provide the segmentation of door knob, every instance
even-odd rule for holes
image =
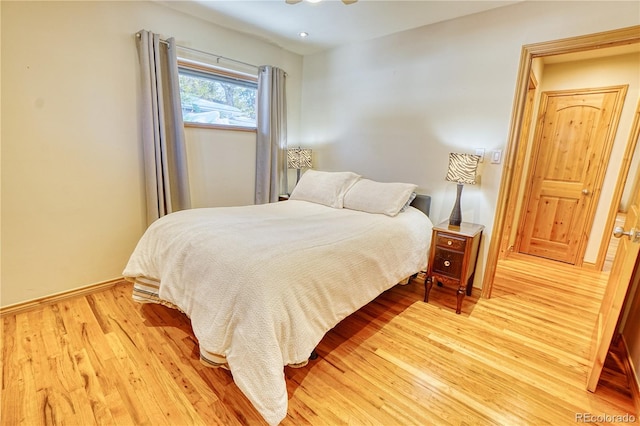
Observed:
[[[589,190],[586,188],[581,191],[583,195],[587,195],[589,194]]]
[[[640,231],[639,231],[634,228],[627,232],[625,232],[623,227],[622,226],[618,226],[614,228],[613,236],[617,238],[621,238],[623,236],[627,236],[632,242],[636,242],[640,241]]]

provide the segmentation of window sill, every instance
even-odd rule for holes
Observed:
[[[253,127],[230,126],[213,124],[201,123],[184,122],[184,127],[187,128],[187,127],[208,129],[227,130],[234,131],[251,132],[256,133],[257,129]]]

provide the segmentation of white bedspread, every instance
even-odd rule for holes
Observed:
[[[395,217],[334,208],[303,201],[290,201],[254,206],[187,210],[171,214],[154,222],[140,240],[125,269],[124,277],[146,277],[160,282],[159,297],[182,309],[191,319],[193,330],[202,350],[225,356],[236,383],[269,424],[277,424],[286,416],[288,400],[283,365],[303,363],[328,330],[393,285],[426,267],[432,224],[422,212],[411,208]]]

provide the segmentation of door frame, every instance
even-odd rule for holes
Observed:
[[[482,297],[490,299],[498,260],[506,255],[506,244],[501,244],[506,236],[505,231],[511,229],[511,224],[505,226],[505,219],[508,211],[514,211],[516,199],[519,188],[514,183],[520,179],[522,170],[515,167],[520,151],[526,148],[526,143],[522,144],[520,136],[523,130],[525,110],[533,59],[548,56],[586,51],[611,47],[640,43],[640,25],[610,31],[552,41],[526,45],[522,48],[516,89],[512,112],[512,116],[505,156],[505,163],[502,174],[492,234],[490,240],[482,288]],[[620,182],[626,178],[632,157],[626,152],[619,176],[614,198],[611,208],[617,208],[622,195],[622,186]],[[612,229],[615,215],[610,214],[605,229]]]

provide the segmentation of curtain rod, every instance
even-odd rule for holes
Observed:
[[[218,64],[220,59],[251,67],[259,70],[259,66],[248,63],[233,59],[223,56],[196,49],[178,45],[176,45],[177,48],[185,50],[202,54],[216,58],[216,61]]]
[[[197,53],[202,54],[216,58],[216,61],[218,64],[220,59],[232,62],[246,66],[254,68],[259,70],[259,66],[237,60],[233,59],[220,55],[200,50],[192,48],[179,45],[175,44],[177,48]],[[168,41],[163,39],[159,39],[161,43],[168,45]],[[140,31],[136,35],[139,39],[141,36]]]

